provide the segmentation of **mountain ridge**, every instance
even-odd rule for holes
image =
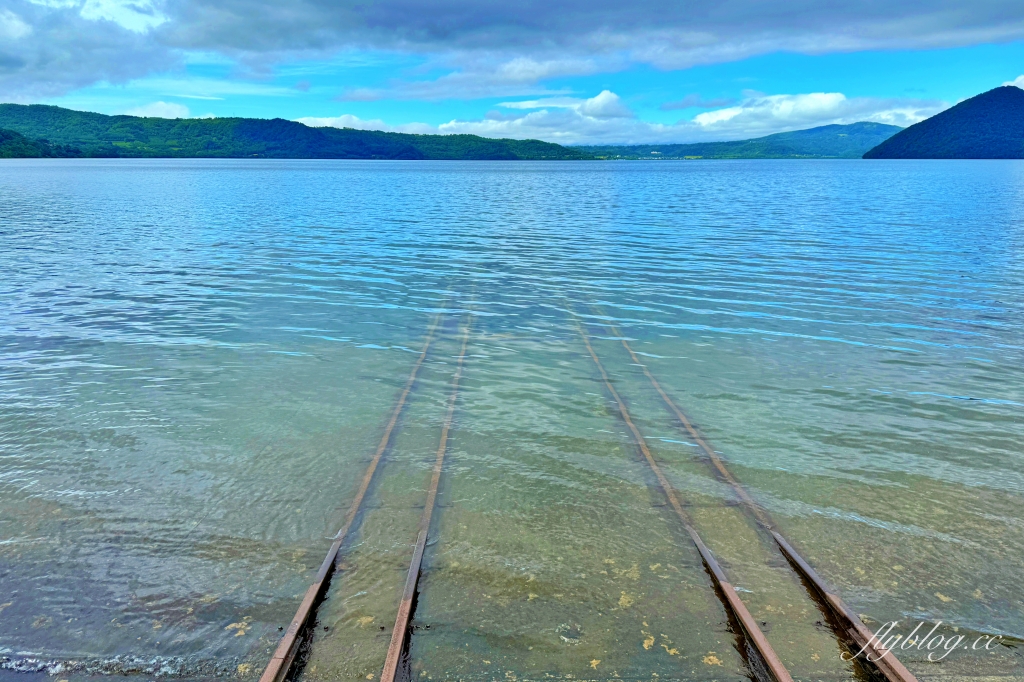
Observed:
[[[650,145],[582,145],[577,147],[597,157],[628,159],[643,158],[700,158],[723,159],[764,158],[860,158],[868,150],[903,129],[899,127],[873,122],[858,122],[851,124],[834,124],[737,141]]]
[[[1004,159],[1024,158],[1024,90],[1008,85],[993,89],[970,98],[942,112],[911,126],[864,153],[866,159]]]
[[[47,105],[0,104],[0,128],[26,138],[30,146],[39,145],[66,151],[65,156],[149,158],[244,158],[349,159],[558,160],[592,158],[583,152],[543,141],[483,138],[475,135],[419,135],[339,128],[315,128],[282,119],[218,118],[210,119],[165,119],[83,112]],[[11,148],[28,149],[21,142]]]
[[[758,158],[859,158],[903,129],[875,122],[823,126],[737,141],[680,144],[563,146],[542,141],[486,138],[473,135],[421,135],[340,128],[317,128],[282,119],[221,118],[205,119],[168,119],[123,115],[113,116],[46,105],[0,104],[0,157],[254,158],[345,159],[555,160],[685,158],[727,159]]]

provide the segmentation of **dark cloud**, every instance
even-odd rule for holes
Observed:
[[[371,48],[418,52],[453,75],[437,85],[396,84],[389,93],[410,96],[478,96],[482,93],[538,92],[534,84],[557,76],[615,70],[642,63],[669,69],[736,59],[779,50],[819,53],[877,48],[900,49],[953,46],[1024,38],[1024,4],[1019,0],[849,0],[841,3],[816,0],[705,0],[701,1],[631,0],[391,0],[0,0],[0,95],[8,98],[57,93],[98,80],[117,82],[175,65],[179,55],[188,51],[220,53],[237,60],[255,72],[285,58],[324,56],[342,49]],[[372,93],[352,92],[351,99],[371,98]]]
[[[33,101],[43,97],[62,94],[70,90],[102,81],[117,83],[148,74],[155,70],[173,68],[180,59],[178,51],[158,42],[144,32],[130,30],[112,20],[98,17],[88,18],[82,15],[83,7],[55,2],[45,5],[15,0],[0,0],[0,101]],[[125,23],[131,23],[131,18],[124,17]]]
[[[219,49],[254,52],[333,49],[343,44],[437,50],[519,51],[524,48],[580,52],[629,51],[652,62],[679,63],[701,58],[716,59],[770,49],[791,49],[823,52],[874,46],[902,47],[947,46],[1024,36],[1024,4],[1017,0],[931,0],[822,2],[818,0],[722,0],[695,2],[596,0],[374,0],[296,0],[173,0],[166,10],[175,19],[167,28],[167,39],[176,45],[194,49]]]
[[[25,60],[20,57],[3,53],[0,53],[0,74],[13,73],[23,69],[26,65]]]

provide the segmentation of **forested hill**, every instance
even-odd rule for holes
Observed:
[[[77,150],[57,145],[53,145],[44,140],[32,140],[14,131],[0,129],[0,158],[24,158],[77,156],[81,153]]]
[[[829,125],[797,131],[781,133],[748,140],[703,143],[618,146],[582,146],[577,148],[597,157],[610,158],[708,158],[721,159],[762,158],[859,158],[868,150],[902,130],[900,127],[870,122],[859,122],[847,125]]]
[[[866,153],[863,158],[876,159],[916,158],[949,159],[1024,159],[1024,90],[1013,86],[1002,86],[968,99],[930,118],[909,127]]]
[[[110,116],[43,105],[0,104],[0,127],[24,137],[25,141],[10,144],[11,156],[161,157],[279,158],[509,160],[544,159],[584,159],[592,157],[586,152],[536,140],[491,139],[470,135],[417,135],[331,128],[312,128],[296,122],[279,119],[216,118],[212,119],[169,119],[127,116]]]

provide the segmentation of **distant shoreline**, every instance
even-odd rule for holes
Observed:
[[[126,116],[112,116],[45,105],[0,104],[0,158],[243,158],[447,160],[667,160],[783,158],[856,158],[902,129],[869,121],[845,125],[831,125],[740,141],[682,144],[648,145],[567,146],[536,140],[496,139],[470,135],[424,135],[337,128],[313,128],[298,122],[276,119],[219,118],[209,119],[172,119]]]

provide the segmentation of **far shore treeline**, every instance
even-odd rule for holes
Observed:
[[[332,128],[313,128],[294,121],[238,118],[172,119],[105,115],[42,105],[0,104],[0,157],[124,157],[362,159],[535,160],[718,158],[856,158],[902,129],[874,122],[827,126],[735,142],[626,146],[566,146],[534,140],[493,139],[470,135],[421,135]]]
[[[584,146],[578,147],[600,158],[621,159],[659,158],[672,159],[740,159],[763,158],[787,159],[802,158],[860,158],[865,152],[901,131],[901,127],[871,122],[860,122],[846,125],[827,125],[804,130],[780,133],[747,140],[681,144],[671,144]]]
[[[334,128],[313,128],[294,121],[238,118],[176,119],[105,115],[44,105],[0,104],[0,158],[120,157],[125,158],[226,158],[492,160],[677,159],[830,158],[956,158],[967,159],[1024,158],[1024,90],[1009,85],[976,96],[906,129],[880,123],[862,122],[845,125],[829,125],[738,141],[682,144],[566,146],[535,140],[494,139],[470,135],[421,135]]]
[[[404,159],[501,160],[588,159],[591,155],[575,149],[536,140],[491,139],[472,135],[418,135],[332,128],[313,128],[294,121],[236,118],[192,119],[170,119],[127,116],[109,116],[51,106],[2,104],[0,108],[0,128],[7,137],[0,139],[0,156],[171,158],[252,158],[341,159]],[[7,145],[28,153],[3,153]],[[13,134],[18,135],[9,142],[3,142]]]

